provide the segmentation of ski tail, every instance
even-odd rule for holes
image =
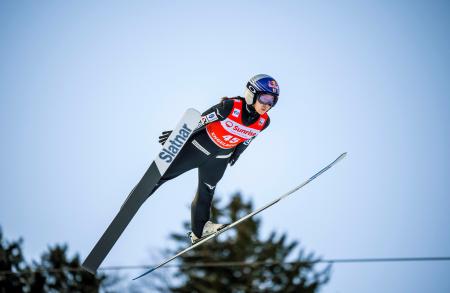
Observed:
[[[94,274],[127,226],[137,212],[161,177],[161,176],[155,163],[153,162],[138,184],[136,186],[130,194],[115,217],[94,247],[82,265],[83,268]]]
[[[162,149],[139,182],[131,192],[115,217],[87,257],[81,266],[86,270],[94,274],[134,216],[145,201],[149,196],[159,181],[176,157],[181,149],[199,124],[201,115],[197,110],[190,108],[185,113],[165,143]]]

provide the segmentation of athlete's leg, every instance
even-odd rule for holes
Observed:
[[[203,228],[205,224],[210,218],[211,205],[216,185],[222,177],[226,169],[228,162],[228,158],[223,159],[215,158],[211,158],[199,167],[199,179],[197,191],[194,199],[191,205],[191,222],[192,230],[197,237],[201,237]]]

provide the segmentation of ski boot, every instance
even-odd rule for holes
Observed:
[[[191,244],[194,244],[203,239],[209,236],[226,227],[228,225],[226,224],[217,224],[210,221],[207,221],[204,226],[202,231],[202,235],[199,239],[193,232],[188,232],[188,236],[190,239],[191,240]]]

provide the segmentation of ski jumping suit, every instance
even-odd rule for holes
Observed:
[[[270,120],[267,114],[259,115],[252,106],[248,106],[242,97],[223,98],[222,102],[206,110],[202,115],[202,121],[215,120],[195,132],[186,143],[150,195],[154,193],[159,186],[191,169],[198,168],[198,186],[196,194],[191,206],[191,219],[192,231],[197,237],[201,237],[204,225],[210,218],[210,212],[214,191],[218,182],[222,177],[229,162],[232,166],[254,137],[261,131],[268,127]]]

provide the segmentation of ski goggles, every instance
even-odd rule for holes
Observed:
[[[271,106],[271,107],[274,106],[278,98],[273,95],[269,94],[262,94],[257,96],[259,97],[257,98],[260,103],[263,104]]]

